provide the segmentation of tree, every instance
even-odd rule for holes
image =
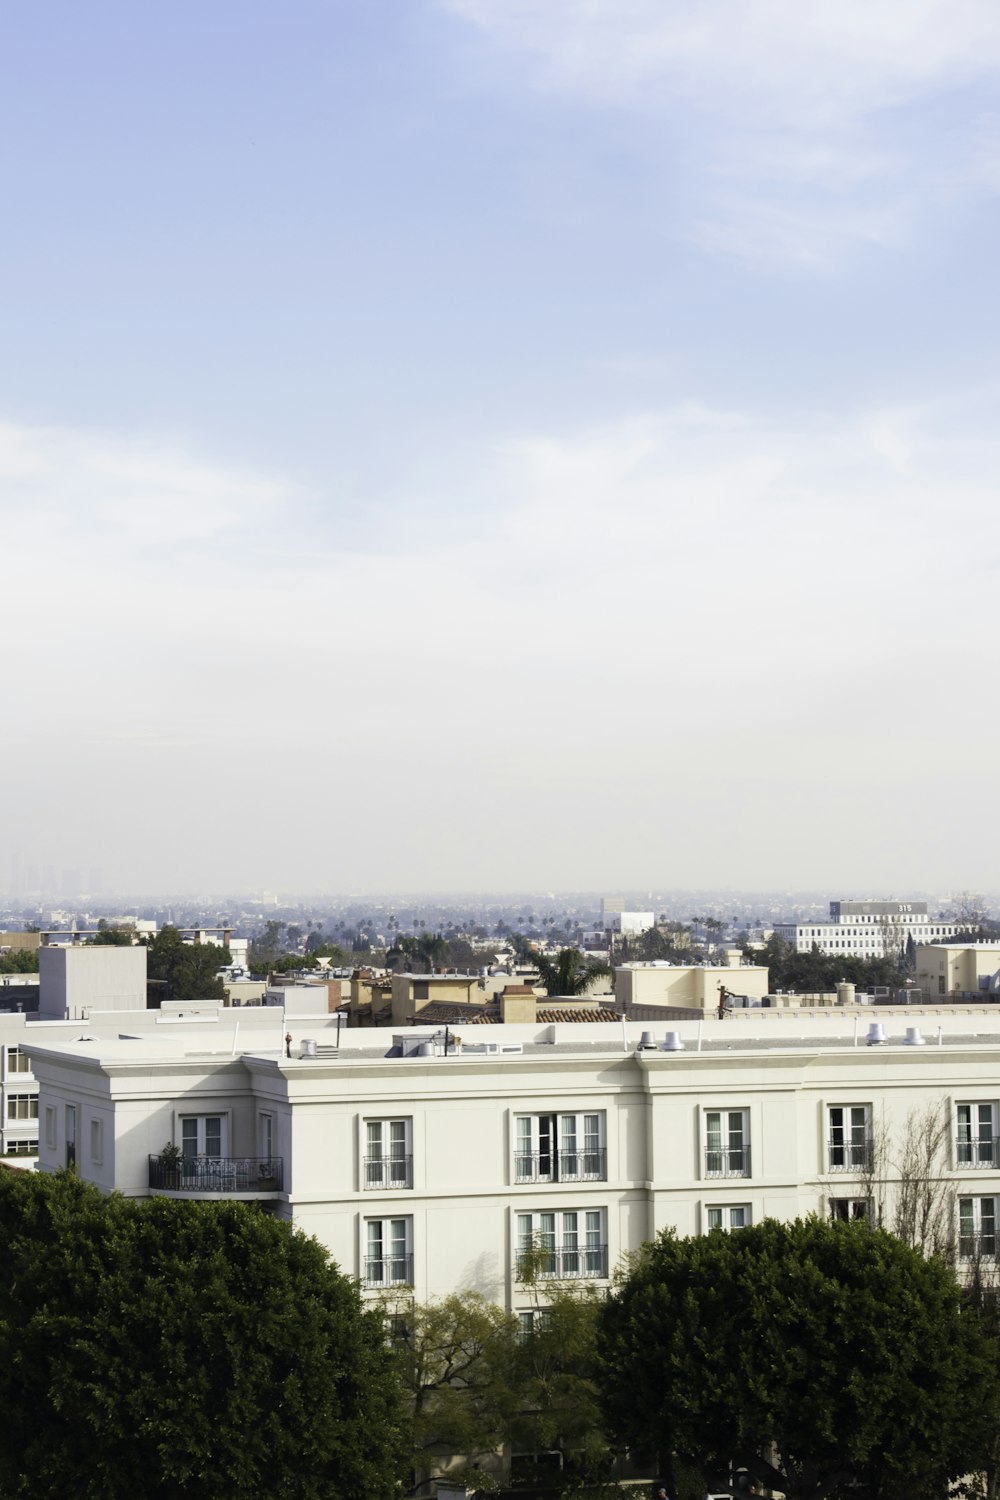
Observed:
[[[514,1448],[523,1453],[563,1452],[565,1462],[560,1474],[565,1485],[595,1482],[604,1476],[611,1454],[603,1426],[597,1348],[597,1325],[604,1297],[595,1288],[546,1283],[544,1302],[537,1298],[519,1342],[517,1365],[518,1407],[510,1427]],[[535,1477],[548,1488],[554,1487],[552,1471]]]
[[[166,988],[166,1000],[187,1002],[204,999],[226,999],[224,982],[217,977],[219,969],[232,961],[229,949],[210,944],[184,943],[178,928],[167,924],[148,943],[147,978]]]
[[[580,950],[575,948],[563,948],[558,952],[554,961],[537,952],[531,956],[539,971],[540,979],[549,996],[579,996],[585,994],[595,979],[612,977],[612,970],[608,964],[586,958]]]
[[[514,1380],[517,1351],[517,1318],[476,1293],[450,1295],[441,1302],[411,1306],[397,1316],[398,1367],[410,1407],[415,1492],[428,1487],[431,1477],[460,1455],[463,1463],[460,1474],[496,1453],[504,1443],[518,1401]]]
[[[250,1205],[108,1198],[69,1174],[41,1177],[0,1171],[0,1400],[5,1417],[0,1434],[0,1494],[73,1495],[83,1500],[241,1500],[260,1494],[284,1500],[391,1500],[403,1455],[401,1398],[380,1312],[364,1311],[356,1287],[333,1266],[320,1244]]]
[[[809,1220],[786,1225],[769,1219],[743,1230],[680,1240],[669,1230],[645,1249],[602,1313],[600,1338],[607,1412],[613,1433],[638,1451],[677,1456],[698,1468],[709,1488],[718,1488],[731,1463],[793,1500],[845,1497],[866,1500],[944,1495],[948,1480],[982,1468],[995,1422],[997,1385],[987,1340],[947,1266],[868,1226]]]
[[[111,924],[102,918],[98,924],[98,930],[92,937],[87,939],[88,944],[111,946],[133,946],[135,939],[135,930],[131,925]]]
[[[28,973],[37,973],[39,969],[39,962],[38,949],[29,950],[25,949],[12,949],[5,953],[0,952],[0,973],[5,974]]]

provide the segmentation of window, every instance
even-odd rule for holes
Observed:
[[[963,1197],[959,1199],[959,1256],[960,1260],[995,1259],[997,1246],[996,1226],[997,1216],[997,1197],[984,1197]]]
[[[705,1168],[706,1176],[750,1176],[749,1118],[747,1109],[719,1111],[707,1111],[705,1115],[705,1135],[706,1145]]]
[[[871,1109],[869,1105],[833,1106],[828,1109],[829,1133],[828,1162],[830,1171],[863,1171],[872,1169]]]
[[[57,1129],[56,1107],[52,1106],[45,1106],[45,1142],[47,1149],[56,1149]]]
[[[185,1160],[189,1161],[199,1157],[220,1158],[224,1156],[225,1136],[223,1115],[201,1115],[181,1117],[182,1154]]]
[[[523,1213],[517,1214],[517,1278],[522,1281],[532,1276],[560,1278],[607,1277],[608,1258],[604,1209],[599,1210]]]
[[[997,1116],[997,1105],[992,1102],[961,1103],[957,1107],[957,1165],[961,1167],[994,1167],[998,1165]]]
[[[32,1139],[14,1140],[8,1141],[7,1148],[7,1155],[36,1155],[38,1151],[38,1138]]]
[[[551,1310],[547,1308],[534,1308],[517,1312],[518,1326],[518,1334],[520,1342],[526,1342],[534,1335],[542,1332],[551,1324]]]
[[[7,1119],[12,1120],[38,1119],[38,1096],[34,1094],[9,1094],[7,1102]]]
[[[706,1226],[709,1231],[714,1229],[731,1230],[741,1229],[748,1226],[751,1222],[751,1208],[747,1203],[738,1205],[712,1206],[706,1207]]]
[[[8,1047],[7,1052],[7,1074],[30,1073],[30,1059],[16,1047]]]
[[[871,1204],[868,1198],[832,1198],[829,1200],[830,1218],[834,1222],[868,1221],[871,1216]]]
[[[258,1141],[260,1158],[265,1162],[269,1163],[274,1153],[273,1149],[274,1139],[274,1117],[269,1113],[261,1113],[258,1118]]]
[[[365,1150],[363,1184],[365,1189],[413,1188],[411,1140],[411,1120],[407,1118],[395,1119],[371,1120],[365,1121]]]
[[[603,1112],[574,1114],[550,1114],[518,1116],[515,1121],[515,1181],[520,1182],[606,1180],[605,1116]]]
[[[76,1166],[77,1142],[77,1106],[67,1104],[65,1108],[65,1165],[69,1168]]]
[[[366,1237],[364,1279],[367,1286],[412,1285],[412,1220],[408,1218],[367,1219],[365,1227]]]
[[[92,1162],[99,1165],[103,1163],[103,1121],[93,1118],[90,1122],[90,1154]]]

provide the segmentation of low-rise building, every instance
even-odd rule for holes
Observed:
[[[918,946],[915,957],[915,981],[924,996],[932,999],[949,996],[972,996],[1000,993],[1000,943],[944,943]]]
[[[811,952],[814,946],[823,954],[877,958],[898,955],[911,939],[914,944],[925,944],[952,937],[958,929],[955,922],[929,916],[925,901],[867,901],[830,901],[830,922],[810,921],[775,924],[774,932],[801,952]]]
[[[126,1194],[253,1199],[313,1235],[371,1292],[433,1297],[472,1288],[516,1310],[531,1307],[530,1276],[606,1284],[621,1259],[667,1225],[685,1235],[816,1212],[837,1217],[892,1215],[892,1163],[915,1118],[928,1111],[948,1126],[938,1174],[953,1210],[958,1255],[996,1257],[1000,1201],[1000,1008],[950,1009],[918,1018],[896,1009],[872,1026],[871,1013],[738,1011],[725,1020],[699,1017],[646,1037],[641,1022],[479,1026],[457,1037],[448,1029],[335,1030],[321,1023],[285,1047],[279,1034],[232,1032],[241,1013],[217,1012],[201,1031],[190,1019],[115,1038],[31,1039],[23,1043],[39,1083],[40,1169],[52,1172],[72,1161],[83,1177]]]

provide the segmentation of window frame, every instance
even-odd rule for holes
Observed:
[[[751,1178],[752,1164],[749,1107],[718,1106],[702,1110],[702,1124],[704,1135],[703,1172],[704,1178]],[[735,1121],[739,1122],[739,1132],[734,1132]],[[718,1120],[718,1128],[713,1124]]]
[[[413,1286],[413,1215],[385,1215],[367,1217],[363,1220],[362,1263],[362,1281],[367,1288]],[[381,1247],[379,1255],[372,1255],[373,1238],[372,1231],[377,1226]],[[397,1225],[403,1226],[402,1237],[393,1227]],[[372,1270],[377,1264],[381,1268],[377,1276]],[[388,1276],[383,1272],[386,1265],[391,1268]],[[403,1245],[402,1251],[391,1247]],[[390,1247],[386,1254],[386,1244]]]
[[[709,1233],[716,1229],[726,1232],[737,1232],[753,1224],[752,1206],[748,1201],[739,1203],[715,1204],[704,1204],[705,1220],[705,1232]],[[732,1223],[732,1216],[738,1212],[745,1216],[742,1223]],[[719,1215],[719,1223],[713,1223],[712,1219],[714,1215]],[[731,1222],[722,1222],[727,1215]]]
[[[997,1100],[976,1099],[956,1101],[955,1112],[955,1163],[957,1169],[996,1169],[1000,1163],[1000,1143],[998,1125],[1000,1111]],[[989,1110],[989,1134],[984,1136],[981,1128],[984,1122],[980,1113],[985,1110]],[[967,1112],[968,1118],[963,1122],[963,1112]]]
[[[576,1110],[518,1112],[513,1115],[513,1182],[518,1185],[570,1182],[607,1181],[607,1110],[580,1109]],[[563,1147],[564,1140],[573,1144]]]
[[[361,1117],[361,1183],[363,1191],[393,1192],[399,1190],[413,1190],[413,1119],[412,1115],[375,1115]],[[373,1131],[376,1127],[379,1133],[378,1152],[373,1150]],[[393,1133],[398,1127],[398,1133],[393,1140]]]
[[[14,1123],[33,1120],[37,1120],[39,1116],[39,1098],[38,1093],[22,1093],[8,1092],[6,1096],[6,1121]]]
[[[997,1194],[971,1195],[961,1194],[957,1200],[958,1220],[958,1258],[960,1262],[996,1259],[998,1247],[997,1224],[1000,1199]],[[991,1206],[988,1213],[982,1212],[987,1204]]]
[[[863,1173],[872,1169],[873,1161],[873,1112],[871,1103],[838,1103],[826,1105],[827,1140],[826,1145],[826,1171],[833,1173]],[[853,1118],[854,1111],[862,1111],[862,1139],[855,1139],[857,1123]],[[842,1117],[838,1123],[834,1119],[835,1112]],[[835,1140],[835,1134],[838,1130],[841,1138]],[[839,1154],[840,1159],[835,1161],[835,1154]]]
[[[608,1214],[606,1206],[577,1208],[559,1207],[516,1210],[514,1220],[515,1280],[523,1284],[526,1280],[607,1279],[609,1273]]]

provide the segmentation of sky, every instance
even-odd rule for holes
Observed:
[[[1,889],[13,854],[62,867],[101,867],[120,891],[329,891],[810,886],[842,897],[995,887],[1000,326],[1000,9],[993,0],[422,0],[180,0],[154,7],[117,0],[0,6],[0,640],[3,646]]]

